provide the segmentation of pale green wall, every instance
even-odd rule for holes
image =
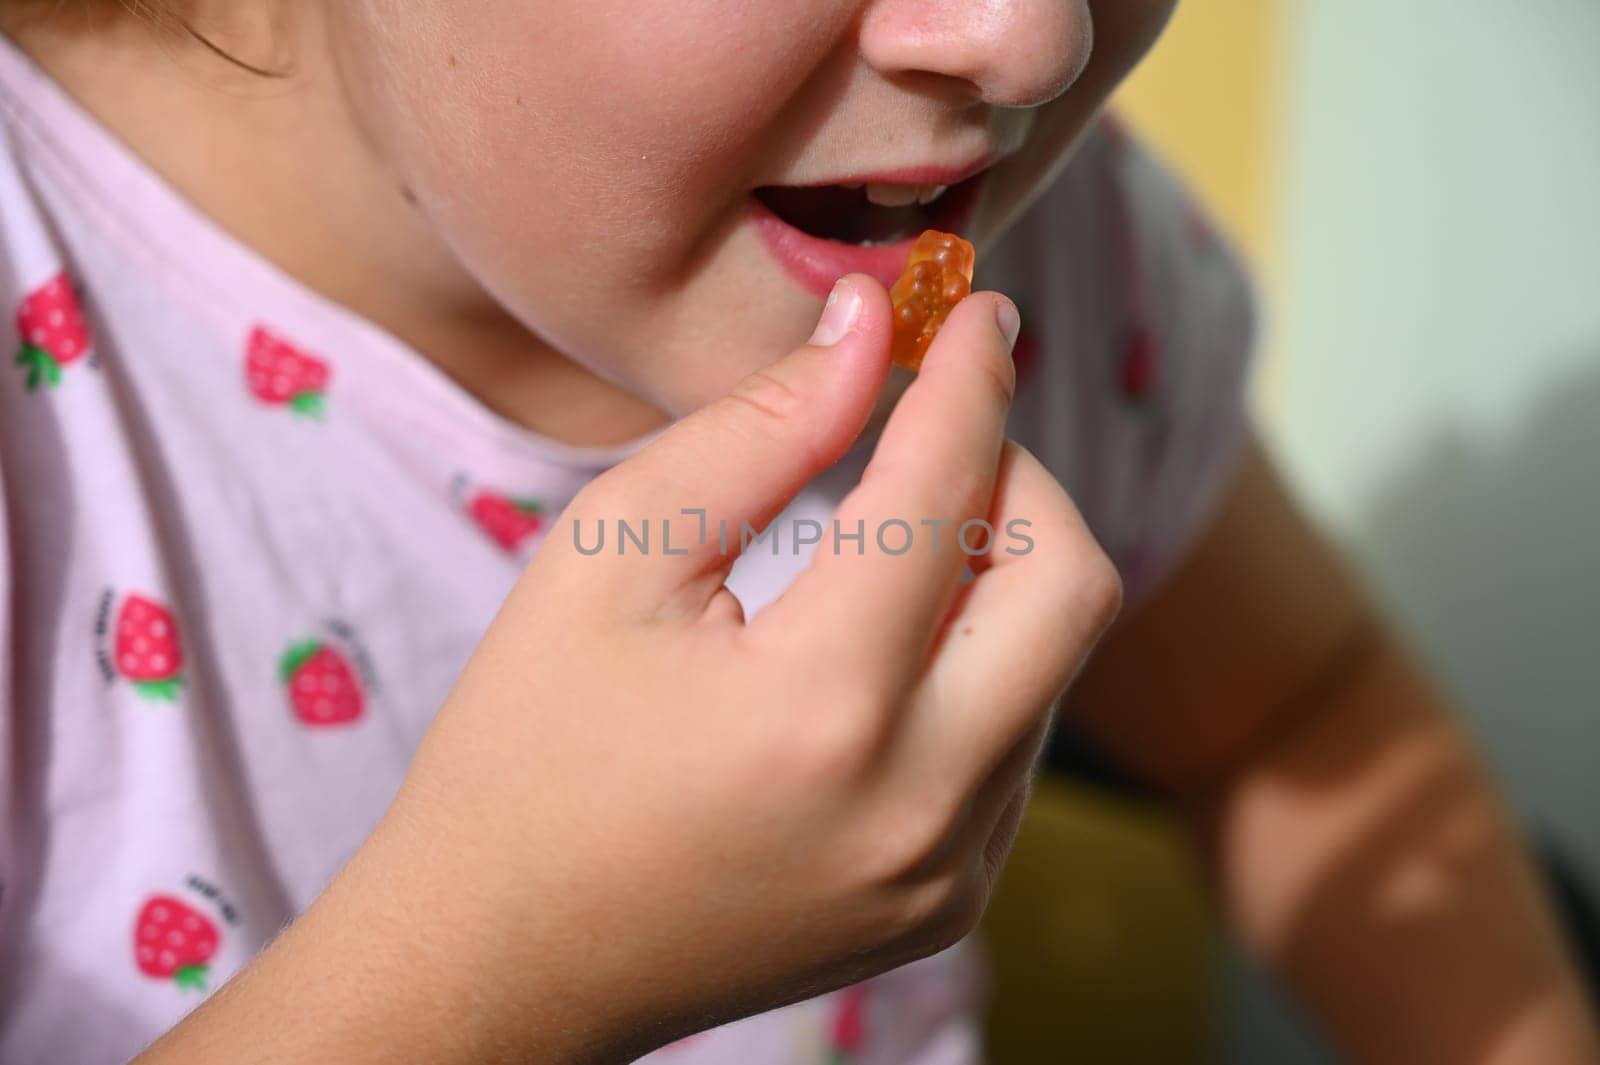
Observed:
[[[1346,546],[1486,742],[1522,813],[1581,851],[1592,884],[1600,885],[1600,2],[1583,0],[1296,0],[1287,45],[1284,150],[1272,332],[1281,375],[1267,419],[1270,438],[1308,505]],[[1315,1061],[1260,994],[1241,994],[1228,1059],[1238,1063]]]
[[[1289,97],[1277,337],[1284,356],[1283,402],[1270,428],[1308,503],[1354,548],[1479,726],[1530,811],[1561,824],[1600,874],[1600,5],[1593,0],[1300,0],[1289,44]]]

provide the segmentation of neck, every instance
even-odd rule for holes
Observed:
[[[108,11],[43,3],[0,6],[0,27],[93,115],[213,221],[305,285],[381,326],[404,341],[498,414],[535,432],[577,445],[607,445],[631,439],[666,422],[667,416],[644,400],[593,374],[542,341],[488,295],[440,239],[349,108],[324,27],[309,13],[289,26],[195,25],[204,37]]]

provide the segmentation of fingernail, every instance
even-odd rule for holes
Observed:
[[[844,278],[840,278],[835,284],[827,299],[820,319],[808,343],[818,346],[831,346],[848,333],[858,317],[863,304],[861,294]]]
[[[1002,297],[996,300],[996,312],[997,324],[1009,347],[1013,347],[1020,330],[1020,314],[1014,303],[1009,299]]]

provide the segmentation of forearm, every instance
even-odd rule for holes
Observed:
[[[382,828],[313,904],[245,969],[131,1064],[176,1065],[223,1061],[251,1065],[324,1061],[355,1065],[427,1062],[433,1065],[528,1062],[568,1064],[599,1060],[576,1051],[571,1040],[585,1027],[555,1014],[561,996],[531,990],[540,974],[530,967],[505,980],[500,964],[470,946],[477,933],[460,925],[472,919],[466,906],[451,906],[447,883],[429,872],[446,866],[400,844],[382,838]],[[547,1016],[515,1015],[512,999],[543,1004]]]
[[[1378,1063],[1559,1063],[1600,1061],[1600,1043],[1536,877],[1486,771],[1441,699],[1395,643],[1378,638],[1330,684],[1292,714],[1215,788],[1189,801],[1221,896],[1248,946],[1281,972],[1354,1059]]]

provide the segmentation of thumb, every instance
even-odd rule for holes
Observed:
[[[738,552],[742,522],[757,530],[765,527],[813,477],[837,461],[859,436],[873,409],[888,371],[893,309],[885,287],[867,274],[850,274],[838,279],[809,341],[780,360],[747,376],[727,395],[682,418],[634,456],[603,475],[586,490],[580,520],[586,545],[593,546],[597,520],[613,526],[620,517],[637,529],[644,519],[650,528],[648,546],[613,536],[587,562],[595,566],[589,573],[628,601],[654,608],[677,598],[686,613],[704,606],[719,589]]]

